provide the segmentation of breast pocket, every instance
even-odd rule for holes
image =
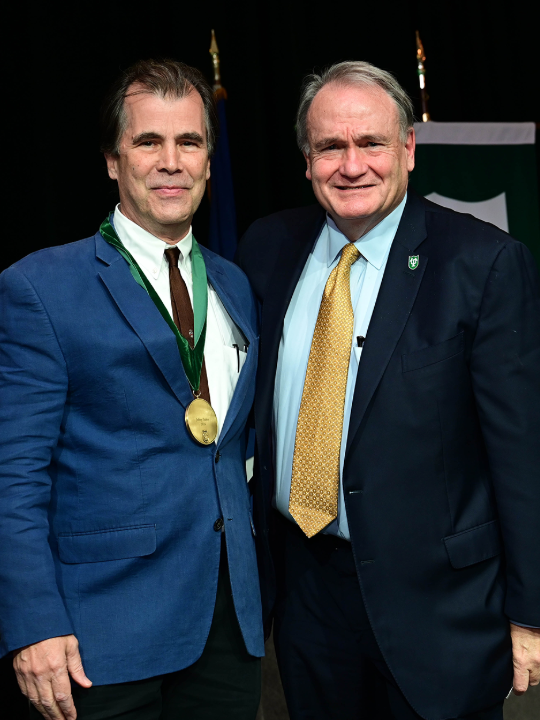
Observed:
[[[436,366],[444,361],[459,355],[463,353],[464,345],[464,333],[462,332],[457,335],[440,343],[419,350],[411,353],[402,355],[402,371],[404,374],[430,367]]]

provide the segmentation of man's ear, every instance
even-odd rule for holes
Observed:
[[[416,146],[415,133],[414,128],[410,128],[408,132],[407,139],[405,145],[407,156],[407,169],[410,173],[414,169],[415,165],[415,144]]]
[[[306,175],[307,179],[311,181],[312,180],[311,167],[311,163],[309,155],[304,152],[303,153],[304,157],[306,161],[307,166],[306,171]]]
[[[206,176],[206,180],[208,180],[210,178],[211,172],[211,162],[210,157],[207,162]]]
[[[114,180],[118,180],[118,160],[119,160],[118,156],[107,154],[105,154],[105,157],[107,165],[108,174],[110,178]]]

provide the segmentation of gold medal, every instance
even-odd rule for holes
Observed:
[[[185,420],[187,428],[190,434],[195,441],[204,446],[210,445],[216,439],[218,427],[217,417],[211,405],[205,400],[199,397],[193,400],[187,408],[185,415]]]

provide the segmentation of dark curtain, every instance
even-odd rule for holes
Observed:
[[[183,2],[164,0],[159,3],[110,1],[104,3],[83,1],[76,3],[12,2],[3,15],[4,57],[2,84],[5,127],[3,149],[3,225],[0,238],[0,270],[27,254],[44,247],[69,242],[91,235],[117,200],[115,185],[108,179],[98,145],[97,117],[101,97],[118,72],[140,57],[172,56],[201,68],[211,81],[210,32],[214,27],[221,53],[223,83],[227,89],[229,136],[239,234],[261,215],[314,201],[302,158],[294,142],[295,109],[303,76],[337,60],[364,59],[393,72],[411,94],[420,113],[415,56],[415,29],[420,30],[427,56],[427,79],[432,119],[443,121],[539,121],[537,31],[531,3],[521,0],[464,0],[302,3],[280,0],[269,2]],[[0,663],[2,698],[17,700],[8,657]],[[207,242],[209,211],[206,196],[193,225],[198,240]],[[21,705],[10,716],[18,718]]]
[[[231,158],[240,235],[255,218],[282,209],[312,202],[311,188],[304,175],[304,161],[295,144],[294,118],[302,77],[337,60],[364,59],[391,71],[410,92],[420,113],[414,30],[419,28],[427,55],[427,78],[432,118],[441,121],[539,121],[537,40],[531,5],[524,0],[484,2],[465,0],[410,1],[378,3],[297,3],[281,0],[270,3],[236,2],[189,3],[167,0],[157,4],[110,1],[106,3],[18,3],[3,30],[14,41],[4,67],[5,166],[4,225],[0,247],[0,270],[35,249],[68,242],[93,234],[116,201],[115,184],[108,180],[98,146],[97,117],[101,96],[118,71],[140,57],[171,56],[200,67],[211,80],[210,31],[215,28],[221,55],[223,82],[228,91],[228,119]],[[208,233],[209,210],[206,197],[194,222],[195,235],[205,244]]]

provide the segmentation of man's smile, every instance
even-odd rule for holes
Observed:
[[[173,197],[181,195],[182,193],[187,192],[188,188],[176,186],[161,186],[157,187],[154,187],[150,189],[166,197]]]
[[[363,184],[361,185],[348,186],[344,185],[334,185],[335,189],[343,191],[357,190],[361,190],[370,188],[376,186],[373,184]]]

